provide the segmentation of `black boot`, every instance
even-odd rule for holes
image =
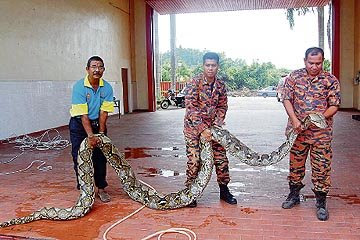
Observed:
[[[329,213],[326,207],[326,198],[327,194],[326,192],[322,192],[313,190],[314,194],[315,192],[316,201],[316,205],[317,211],[316,213],[318,220],[323,221],[324,221],[328,220],[329,216]]]
[[[287,198],[282,204],[282,208],[287,209],[289,209],[300,203],[300,197],[299,195],[300,191],[305,185],[301,184],[303,183],[297,184],[291,184],[289,183],[290,192]]]
[[[225,201],[226,202],[230,204],[237,204],[237,201],[231,193],[230,193],[228,188],[227,185],[221,184],[219,184],[220,190],[220,199]]]
[[[187,207],[192,208],[198,207],[197,206],[197,201],[195,200],[188,205],[187,206]]]

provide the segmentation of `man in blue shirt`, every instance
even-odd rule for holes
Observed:
[[[99,139],[93,135],[99,133],[107,134],[106,124],[109,112],[114,112],[113,99],[113,90],[110,84],[102,78],[105,69],[103,60],[97,56],[93,56],[88,60],[86,69],[87,75],[82,79],[76,82],[73,87],[72,100],[72,104],[70,112],[71,116],[69,124],[70,134],[70,138],[72,145],[72,153],[74,164],[74,168],[77,179],[77,188],[80,189],[78,178],[77,162],[78,152],[81,143],[87,136],[90,147],[94,148],[92,158],[94,169],[94,173],[95,185],[98,189],[98,195],[101,201],[106,202],[110,202],[110,195],[103,189],[108,185],[106,179],[106,159],[100,149],[95,146],[99,143]]]

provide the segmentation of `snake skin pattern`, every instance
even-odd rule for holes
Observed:
[[[269,154],[260,154],[254,151],[248,147],[228,131],[216,126],[211,128],[212,136],[215,141],[219,143],[225,148],[227,153],[237,158],[242,162],[248,165],[253,166],[268,166],[277,163],[283,159],[289,152],[293,144],[297,137],[296,132],[292,131],[289,134],[286,141],[279,147],[274,151]],[[319,114],[313,113],[308,116],[304,121],[303,125],[303,129],[306,129],[311,123],[320,128],[326,128],[327,124],[324,116]]]
[[[110,139],[104,135],[96,135],[100,138],[101,142],[98,146],[104,154],[108,162],[115,170],[123,186],[123,189],[132,199],[141,203],[152,209],[173,209],[187,206],[201,195],[210,180],[214,163],[213,162],[212,146],[209,142],[201,141],[201,167],[197,177],[190,186],[177,192],[164,195],[159,194],[156,190],[141,181],[137,179],[129,164],[125,159],[125,155],[121,152],[112,144]],[[91,158],[92,154],[92,149],[88,147],[87,138],[81,144],[78,157],[78,166],[80,189],[80,195],[75,205],[69,208],[44,207],[27,216],[13,219],[0,224],[1,228],[17,224],[22,224],[42,219],[55,220],[69,220],[79,218],[83,216],[89,212],[95,200],[94,172]],[[277,163],[287,155],[297,135],[294,131],[290,133],[286,141],[277,150],[270,153],[260,155],[246,146],[228,131],[219,127],[212,127],[211,131],[214,140],[218,142],[225,148],[227,152],[236,157],[243,163],[253,166],[265,166]],[[327,126],[325,119],[322,115],[314,114],[310,114],[304,122],[304,126],[306,129],[311,122],[318,127],[323,128]]]

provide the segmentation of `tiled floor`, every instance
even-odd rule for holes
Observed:
[[[107,235],[108,239],[140,239],[154,232],[172,227],[186,227],[195,232],[199,240],[222,239],[360,239],[360,176],[357,172],[360,167],[359,145],[360,121],[350,119],[353,112],[339,112],[336,117],[333,146],[334,152],[332,175],[333,186],[328,199],[330,218],[326,223],[316,220],[313,194],[311,190],[310,174],[308,170],[304,182],[307,186],[303,189],[304,201],[300,205],[290,210],[283,210],[280,206],[288,192],[286,177],[288,172],[288,158],[273,166],[262,168],[251,167],[240,163],[237,159],[230,156],[231,190],[238,199],[238,205],[231,206],[219,200],[215,175],[198,202],[198,207],[193,209],[187,208],[168,211],[157,211],[146,208],[112,229]],[[143,113],[124,115],[120,120],[114,115],[109,120],[109,136],[117,147],[126,153],[127,158],[139,178],[153,186],[160,192],[171,192],[182,188],[185,177],[186,158],[182,130],[183,109],[170,109],[149,113]],[[69,147],[61,151],[28,151],[9,164],[0,164],[0,173],[10,172],[25,168],[34,160],[42,160],[53,169],[48,171],[39,171],[36,164],[24,172],[7,175],[0,175],[0,222],[16,217],[23,216],[44,206],[70,207],[78,198]],[[97,199],[91,212],[82,218],[70,221],[54,221],[42,220],[26,224],[0,229],[0,239],[18,239],[9,236],[27,237],[35,239],[102,239],[103,234],[111,225],[139,208],[141,204],[133,201],[123,192],[116,175],[109,165],[108,172],[109,192],[112,196],[112,202],[104,204]],[[277,103],[275,98],[230,98],[227,119],[227,128],[240,139],[256,151],[265,152],[271,151],[280,145],[284,139],[283,133],[286,122],[286,116],[281,104]],[[20,152],[8,144],[0,144],[0,162],[6,162]],[[184,235],[168,234],[162,239],[187,239]],[[62,137],[68,138],[68,129],[59,128]]]

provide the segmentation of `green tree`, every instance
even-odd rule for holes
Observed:
[[[164,61],[166,62],[162,62],[161,69],[161,81],[171,81],[171,66],[170,61]]]
[[[233,59],[226,57],[225,53],[220,53],[220,59],[218,75],[226,80],[227,87],[231,90],[235,90],[244,88],[257,89],[272,85],[276,85],[283,74],[291,72],[290,70],[284,69],[277,69],[275,65],[269,62],[265,63],[262,63],[255,61],[249,65],[242,59]],[[178,59],[176,75],[177,79],[186,80],[203,72],[202,59],[203,54],[207,51],[201,50],[180,48],[176,51],[178,54],[177,59]],[[162,54],[163,63],[162,66],[162,81],[170,81],[170,56],[168,52]]]
[[[286,10],[286,16],[289,23],[291,30],[295,25],[295,13],[300,16],[302,15],[306,15],[308,13],[315,13],[315,9],[316,9],[318,17],[318,46],[323,49],[324,49],[324,33],[325,29],[324,24],[324,6],[320,6],[316,8],[312,7],[290,8]],[[331,51],[331,4],[328,5],[329,11],[329,17],[327,21],[327,33],[328,45]]]
[[[191,73],[191,68],[181,61],[181,62],[178,63],[178,68],[177,66],[176,72],[177,78],[181,80],[185,80],[190,79]]]
[[[331,70],[331,64],[330,60],[326,59],[325,59],[323,63],[323,68],[325,71],[330,72]]]

